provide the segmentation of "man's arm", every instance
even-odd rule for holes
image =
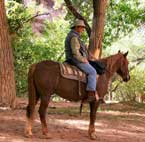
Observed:
[[[78,61],[86,63],[88,62],[87,58],[83,57],[81,54],[79,50],[80,48],[80,44],[77,38],[78,37],[72,37],[71,42],[71,46],[73,55]]]

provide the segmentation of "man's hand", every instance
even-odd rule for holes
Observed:
[[[86,59],[85,58],[84,63],[88,63],[88,60]]]

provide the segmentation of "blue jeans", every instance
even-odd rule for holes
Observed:
[[[87,74],[88,79],[87,82],[87,86],[86,90],[89,91],[96,91],[96,87],[97,79],[96,81],[97,74],[96,70],[93,68],[95,67],[93,67],[88,63],[79,63],[75,65],[77,66],[77,67]]]

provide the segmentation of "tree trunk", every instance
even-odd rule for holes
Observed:
[[[11,107],[15,107],[16,90],[15,88],[14,71],[13,58],[12,49],[11,47],[9,34],[8,30],[8,26],[6,18],[6,13],[4,4],[4,0],[1,0],[0,3],[0,105],[2,106]]]
[[[104,29],[104,23],[105,15],[105,11],[107,3],[107,0],[93,0],[93,9],[94,7],[93,20],[92,29],[90,39],[89,47],[90,59],[96,59],[100,57],[102,52],[102,41]]]

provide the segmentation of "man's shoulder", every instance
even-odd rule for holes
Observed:
[[[75,40],[78,40],[80,38],[74,33],[69,33],[67,37],[65,38],[68,40],[73,40],[71,39]]]
[[[71,30],[69,33],[70,36],[74,36],[78,38],[79,36],[75,31]]]

